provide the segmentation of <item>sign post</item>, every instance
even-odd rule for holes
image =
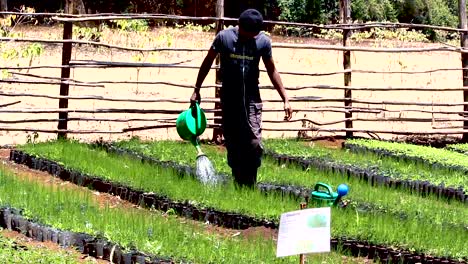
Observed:
[[[282,214],[280,220],[277,248],[277,257],[283,257],[295,255],[300,255],[301,264],[305,262],[305,258],[304,254],[315,253],[330,252],[330,241],[331,233],[330,229],[331,223],[331,207],[324,207],[322,208],[312,208],[289,212]],[[303,206],[301,203],[301,208],[305,208]]]

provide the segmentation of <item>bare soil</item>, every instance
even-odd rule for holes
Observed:
[[[164,85],[106,84],[104,88],[70,86],[70,95],[77,96],[89,95],[133,99],[159,99],[164,98],[183,99],[185,103],[131,103],[90,100],[71,100],[68,107],[72,109],[94,109],[117,108],[181,110],[188,108],[192,89]],[[392,53],[351,52],[352,69],[384,71],[417,71],[439,68],[460,68],[460,54],[448,52]],[[88,82],[99,81],[156,81],[190,85],[196,83],[197,69],[145,68],[115,68],[103,69],[81,68],[72,70],[72,79]],[[215,33],[161,28],[144,34],[105,32],[102,42],[135,47],[160,47],[209,48]],[[343,54],[338,51],[274,48],[273,54],[277,69],[282,72],[321,73],[343,70]],[[436,88],[457,87],[462,86],[462,74],[458,70],[423,74],[370,74],[352,73],[352,86],[381,87],[432,87]],[[104,49],[95,49],[84,46],[74,47],[72,60],[89,60],[123,62],[171,63],[189,61],[182,64],[199,67],[206,52],[164,52],[145,54]],[[354,91],[352,96],[356,99],[380,101],[402,101],[440,103],[463,103],[463,92],[432,92],[384,91],[380,92]],[[386,122],[378,121],[372,122],[356,121],[353,128],[424,131],[431,130],[435,127],[461,126],[461,122],[430,122],[420,123]],[[295,111],[292,119],[307,118],[319,123],[344,120],[344,113],[320,112],[305,112],[300,110],[320,106],[343,106],[339,103],[293,102],[292,106]],[[144,139],[179,139],[175,128],[113,134],[70,135],[83,140],[95,140],[101,137],[106,140],[114,140],[138,135]],[[425,114],[408,111],[417,107],[381,105],[353,104],[357,107],[374,107],[398,111],[394,113],[383,112],[378,114],[356,113],[355,118],[379,118],[394,117],[421,118],[460,117],[456,115]],[[164,123],[155,121],[139,122],[107,122],[73,121],[68,123],[71,130],[120,131],[124,128],[156,125]],[[283,82],[287,87],[315,85],[343,85],[343,74],[315,77],[281,74]],[[31,109],[58,108],[58,100],[41,98],[0,96],[0,104],[18,101],[22,103],[2,109]],[[4,84],[0,86],[0,93],[21,93],[59,95],[59,85]],[[25,27],[16,29],[31,38],[61,39],[62,27]],[[61,46],[47,45],[41,57],[32,59],[32,65],[61,65]],[[148,118],[157,119],[171,117],[175,119],[176,115],[146,114],[92,114],[70,113],[69,117],[106,118]],[[274,123],[268,121],[283,121],[283,112],[265,112],[263,118],[263,128],[302,128],[302,122]],[[343,90],[331,90],[308,89],[288,92],[289,97],[304,96],[318,96],[324,98],[344,98]],[[25,143],[29,133],[0,130],[0,145]],[[7,121],[43,118],[57,120],[58,114],[3,113],[0,120]],[[371,47],[379,46],[394,47],[429,47],[437,44],[395,42],[391,41],[381,42],[366,41],[355,45]],[[273,43],[299,43],[339,45],[339,41],[297,38],[288,38],[273,36]],[[57,129],[57,122],[0,124],[4,128],[24,128]],[[60,69],[30,69],[29,74],[53,77],[60,77]],[[1,64],[11,66],[28,66],[29,59],[8,59],[0,58]],[[463,111],[462,107],[440,107],[428,106],[416,108],[422,110]],[[264,131],[264,137],[296,136],[298,132],[282,132]],[[263,100],[281,99],[275,90],[261,90]],[[6,43],[0,51],[7,52],[25,45],[16,43]],[[264,109],[282,109],[282,103],[264,102]],[[202,98],[214,98],[214,89],[202,89]],[[215,77],[214,69],[206,78],[204,85],[214,85]],[[272,85],[267,74],[261,73],[260,85]],[[38,140],[56,138],[55,134],[40,133]],[[336,135],[335,133],[316,132],[307,134],[313,136]],[[344,128],[344,123],[322,126],[324,128]],[[214,108],[214,104],[201,101],[204,109]],[[209,139],[212,135],[212,129],[207,129],[203,136]],[[391,135],[378,135],[383,138],[391,138]],[[28,78],[20,75],[12,76],[23,79]]]

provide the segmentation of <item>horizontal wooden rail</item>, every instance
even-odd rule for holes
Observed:
[[[98,47],[110,48],[128,51],[149,52],[160,52],[164,51],[183,52],[205,52],[209,50],[205,48],[168,48],[170,47],[164,48],[135,48],[123,46],[108,44],[100,42],[79,40],[65,40],[59,39],[55,40],[34,38],[18,38],[0,37],[0,41],[5,42],[27,42],[51,44],[60,45],[66,43],[78,44],[83,45],[90,45]]]
[[[17,101],[13,102],[4,104],[0,104],[0,108],[5,107],[11,106],[14,105],[21,103],[21,101]]]
[[[286,48],[301,49],[322,50],[345,51],[387,53],[409,53],[432,52],[447,52],[468,53],[467,49],[460,47],[444,46],[421,48],[373,48],[353,46],[322,45],[304,44],[274,43],[272,45],[273,48]],[[206,49],[167,48],[134,48],[107,44],[99,42],[76,40],[52,40],[44,39],[22,38],[11,38],[1,37],[0,41],[19,42],[32,42],[54,44],[72,43],[75,44],[86,44],[98,47],[104,47],[130,51],[142,51],[146,52],[167,51],[174,51],[178,52],[185,51],[199,51],[203,52],[208,50]]]
[[[390,92],[395,91],[432,91],[436,92],[453,91],[463,91],[468,90],[468,87],[446,87],[442,88],[432,87],[394,87],[390,86],[386,87],[371,87],[347,86],[325,85],[309,85],[311,86],[289,87],[285,87],[285,89],[290,90],[304,90],[309,89],[332,90],[344,90],[349,89],[347,90],[364,91],[386,91]],[[270,85],[266,85],[264,86],[260,86],[261,89],[276,89]]]
[[[48,129],[27,128],[18,128],[0,127],[0,131],[19,132],[27,132],[48,133],[57,133],[62,132],[60,133],[81,134],[120,134],[123,132],[121,131],[109,131],[103,130],[105,131],[97,130],[68,130]]]
[[[105,86],[101,84],[92,84],[78,83],[71,81],[64,80],[62,81],[39,81],[35,80],[7,79],[0,79],[0,83],[8,83],[27,84],[34,85],[38,84],[53,85],[63,84],[67,84],[75,86],[84,87],[101,88],[105,88]]]
[[[176,121],[177,116],[169,118],[107,118],[89,117],[91,118],[85,117],[71,117],[66,119],[52,118],[25,119],[7,120],[0,120],[0,124],[10,124],[31,123],[39,123],[43,122],[46,123],[62,121],[66,120],[71,122],[75,121],[94,122],[114,122],[118,123],[137,122],[161,122]],[[206,118],[210,120],[214,118]]]
[[[213,17],[201,17],[181,16],[162,14],[129,14],[107,13],[93,14],[79,15],[60,13],[35,13],[13,12],[0,12],[0,15],[18,15],[35,17],[38,16],[46,16],[53,17],[54,20],[58,21],[77,22],[97,20],[107,20],[130,19],[156,19],[179,20],[206,21],[212,21],[214,22],[219,20],[231,22],[237,22],[237,18],[221,17],[223,18]],[[382,22],[339,24],[320,25],[316,24],[265,20],[264,23],[269,24],[302,27],[321,29],[343,29],[356,30],[380,27],[381,28],[409,28],[413,29],[417,28],[422,29],[429,29],[453,32],[467,32],[467,30],[449,27],[423,24],[402,23]]]
[[[274,131],[281,132],[294,131],[292,132],[305,131],[325,132],[334,133],[342,132],[365,133],[387,134],[404,135],[424,134],[429,135],[441,135],[445,134],[446,135],[463,134],[467,132],[464,130],[457,130],[435,131],[408,131],[388,130],[384,130],[362,129],[349,129],[343,128],[345,129],[318,128],[262,128],[263,131]]]

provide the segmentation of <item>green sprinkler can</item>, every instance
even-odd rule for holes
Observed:
[[[197,149],[199,153],[202,153],[199,145],[198,138],[205,131],[207,124],[207,120],[204,112],[201,108],[197,102],[188,109],[182,112],[178,117],[176,121],[176,126],[177,132],[182,139],[190,141]]]
[[[314,187],[314,189],[311,193],[311,201],[314,205],[319,206],[332,206],[338,198],[338,194],[337,192],[333,192],[332,187],[322,182],[318,182]]]

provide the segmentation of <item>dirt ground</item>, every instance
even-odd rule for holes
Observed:
[[[71,100],[68,107],[72,109],[96,109],[117,108],[186,110],[192,90],[165,85],[106,84],[104,88],[70,86],[70,95],[75,96],[89,95],[133,99],[155,99],[168,98],[184,100],[184,103],[130,103],[89,100]],[[460,68],[460,54],[447,52],[419,53],[378,53],[352,52],[352,68],[362,70],[391,71],[417,71],[439,68]],[[196,82],[197,69],[143,68],[121,68],[99,69],[81,68],[72,70],[72,78],[84,82],[103,81],[155,81],[191,85]],[[109,33],[102,42],[138,47],[150,47],[209,48],[215,33],[180,30],[156,29],[144,35]],[[321,73],[343,70],[342,52],[337,51],[273,48],[273,55],[279,72]],[[463,84],[460,70],[424,74],[370,74],[352,73],[352,86],[381,87],[432,87],[436,88],[459,87]],[[143,55],[133,52],[123,52],[101,48],[97,49],[82,46],[74,48],[72,60],[90,60],[124,62],[172,63],[186,61],[183,65],[200,66],[206,52],[162,52]],[[463,92],[430,92],[386,91],[378,92],[354,91],[352,96],[356,99],[378,101],[403,101],[437,103],[463,103]],[[462,122],[429,122],[425,123],[381,122],[366,122],[356,121],[353,128],[369,129],[427,131],[434,127],[460,126]],[[107,141],[137,135],[145,139],[179,139],[175,128],[113,134],[70,135],[85,140],[94,140],[101,137]],[[69,121],[69,130],[120,131],[124,128],[163,124],[155,121],[137,122],[107,122]],[[384,118],[388,117],[425,118],[458,117],[457,115],[425,114],[403,111],[417,107],[402,106],[355,104],[356,107],[372,107],[401,111],[375,114],[356,113],[353,117],[364,118]],[[343,85],[343,75],[312,77],[282,74],[283,82],[287,88],[311,85]],[[1,109],[57,109],[59,100],[27,97],[9,97],[0,95],[0,105],[20,100],[21,103]],[[21,93],[59,95],[59,85],[0,84],[0,92],[6,94]],[[344,113],[295,111],[293,119],[307,118],[319,123],[342,120]],[[61,65],[61,47],[47,45],[41,57],[33,59],[32,65]],[[270,123],[283,120],[283,112],[265,112],[263,116],[264,129],[287,128],[300,128],[304,124],[300,122],[282,123]],[[176,115],[147,114],[91,114],[71,113],[68,117],[107,118],[176,118]],[[343,90],[306,89],[288,92],[289,97],[314,96],[325,98],[344,98]],[[16,29],[25,32],[26,37],[34,38],[61,39],[62,29],[58,27]],[[7,121],[42,118],[56,119],[58,114],[1,113],[0,121]],[[0,130],[0,145],[25,143],[28,133],[4,131]],[[24,128],[57,129],[57,122],[0,124],[0,128]],[[340,45],[337,41],[273,37],[273,43],[304,43]],[[293,109],[298,110],[321,106],[342,106],[342,103],[292,102]],[[60,77],[60,69],[30,69],[29,74],[53,77]],[[0,58],[2,65],[14,66],[18,65],[27,66],[30,59],[10,59]],[[264,137],[296,136],[298,132],[282,132],[264,131]],[[281,99],[275,90],[261,90],[263,100]],[[462,111],[462,107],[429,107],[416,108],[422,110]],[[432,46],[438,44],[404,43],[391,42],[385,46]],[[264,102],[264,109],[282,109],[282,103]],[[202,98],[214,98],[214,89],[202,89]],[[203,85],[213,85],[215,80],[214,70],[212,70]],[[261,73],[260,85],[272,85],[266,73]],[[21,44],[8,43],[0,49],[3,53]],[[39,133],[39,140],[55,138],[55,134]],[[324,126],[322,128],[344,128],[344,123]],[[334,135],[326,132],[313,132],[309,136]],[[213,109],[214,103],[202,103],[202,108]],[[356,45],[374,47],[382,43],[365,43]],[[211,138],[212,130],[208,128],[202,137]],[[380,134],[383,139],[394,136]],[[29,79],[19,75],[12,75],[17,78]]]

